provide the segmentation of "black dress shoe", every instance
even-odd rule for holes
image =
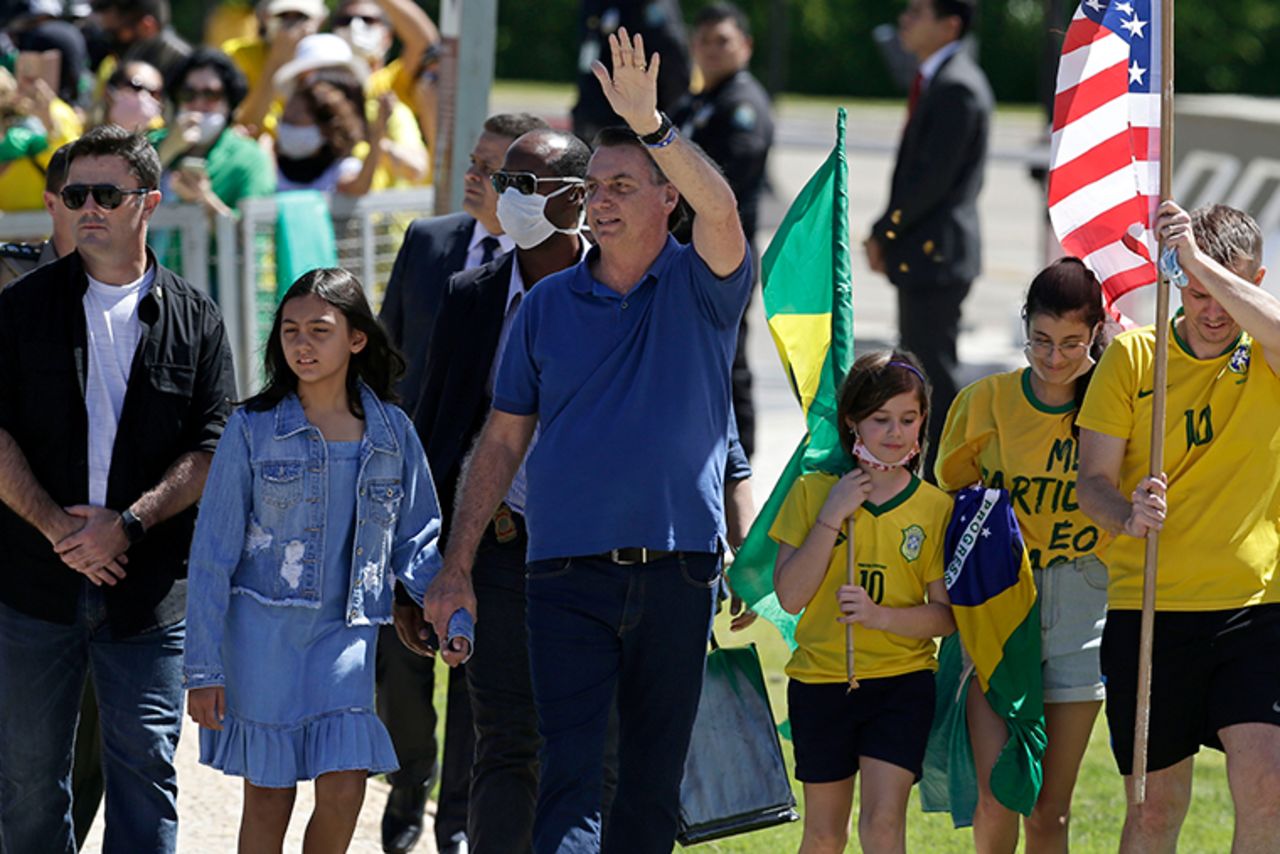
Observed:
[[[423,820],[428,791],[426,786],[393,786],[389,794],[381,824],[382,846],[385,854],[407,854],[420,839],[423,828]]]

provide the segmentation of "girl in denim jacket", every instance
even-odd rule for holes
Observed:
[[[299,780],[315,779],[316,806],[306,829],[305,850],[345,850],[353,834],[368,775],[396,770],[398,764],[388,733],[374,712],[374,667],[378,625],[392,621],[393,583],[397,576],[418,604],[440,564],[437,540],[441,518],[424,453],[409,418],[389,401],[404,364],[371,311],[358,280],[343,269],[318,269],[303,276],[289,289],[277,310],[265,357],[266,388],[233,413],[214,457],[202,500],[190,557],[184,674],[190,715],[200,726],[200,762],[246,779],[239,845],[244,849],[281,850]],[[469,614],[459,611],[449,625],[450,643],[465,651],[471,639]]]

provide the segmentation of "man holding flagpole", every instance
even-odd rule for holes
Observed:
[[[1234,852],[1274,852],[1280,843],[1280,536],[1280,299],[1263,291],[1262,240],[1257,224],[1244,213],[1218,204],[1187,213],[1168,201],[1161,206],[1155,230],[1165,245],[1175,248],[1188,281],[1182,292],[1182,308],[1169,327],[1175,341],[1168,356],[1165,474],[1149,477],[1155,331],[1151,326],[1119,334],[1100,360],[1080,413],[1079,503],[1089,517],[1116,536],[1103,553],[1110,571],[1109,610],[1101,650],[1111,744],[1127,788],[1133,788],[1134,731],[1145,534],[1161,530],[1157,582],[1146,803],[1128,806],[1121,851],[1173,851],[1190,802],[1193,758],[1202,744],[1225,751],[1235,814]]]

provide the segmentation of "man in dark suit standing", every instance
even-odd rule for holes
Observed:
[[[886,213],[876,222],[865,245],[871,269],[885,274],[897,289],[901,346],[917,354],[926,369],[933,388],[926,469],[931,475],[937,441],[949,406],[957,391],[957,345],[962,303],[981,267],[977,198],[982,185],[994,99],[985,75],[961,44],[975,16],[977,0],[912,0],[899,18],[899,37],[903,47],[920,61],[911,89],[908,118],[903,132]]]
[[[492,179],[505,188],[498,208],[502,224],[518,248],[484,265],[452,276],[443,299],[415,420],[440,493],[445,537],[452,517],[452,500],[467,455],[489,412],[495,374],[508,332],[525,292],[544,277],[578,263],[586,247],[579,233],[589,149],[572,134],[540,129],[521,137],[508,149],[502,169]],[[537,782],[538,735],[530,680],[525,623],[525,562],[524,487],[519,476],[487,528],[475,563],[474,585],[483,621],[477,623],[476,651],[465,667],[477,735],[468,816],[468,840],[472,854],[529,851]],[[401,635],[416,644],[423,611],[412,604],[397,606],[397,619],[408,628]]]
[[[548,127],[543,120],[528,114],[499,114],[488,118],[472,152],[465,178],[464,212],[417,220],[409,228],[392,270],[380,316],[396,345],[404,352],[408,369],[399,389],[404,409],[412,415],[421,392],[432,335],[449,278],[459,271],[480,267],[514,248],[513,240],[503,232],[496,213],[497,197],[489,178],[501,165],[508,146],[518,137],[531,130]],[[378,651],[378,713],[392,736],[402,770],[389,776],[392,786],[382,821],[383,850],[392,854],[411,850],[421,834],[426,798],[437,769],[436,717],[433,702],[435,660],[412,653],[395,638],[393,626],[383,628]],[[467,802],[474,740],[464,667],[450,672],[440,797],[435,823],[436,848],[443,854],[466,849]],[[441,488],[440,496],[447,507],[453,491]]]
[[[380,312],[380,319],[404,354],[409,367],[399,389],[404,410],[412,415],[420,392],[432,333],[448,279],[455,273],[481,265],[514,248],[510,237],[504,234],[496,214],[497,195],[488,179],[501,165],[508,146],[523,133],[548,127],[544,120],[529,114],[498,114],[488,118],[471,153],[464,184],[463,212],[415,220],[409,227],[394,264]]]

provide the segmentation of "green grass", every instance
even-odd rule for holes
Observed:
[[[1110,753],[1104,718],[1100,715],[1082,766],[1073,804],[1071,851],[1086,854],[1116,851],[1124,814],[1124,790]],[[1223,754],[1203,749],[1196,762],[1193,801],[1180,838],[1180,850],[1191,852],[1214,852],[1230,850],[1232,806],[1227,786]],[[755,642],[759,648],[775,717],[781,721],[786,715],[784,666],[789,653],[776,631],[762,619],[743,633],[729,634],[727,616],[722,614],[716,624],[716,637],[724,646]],[[917,791],[913,790],[908,811],[908,852],[969,854],[973,849],[971,830],[953,830],[948,814],[924,814],[920,809]],[[704,844],[693,850],[731,854],[781,854],[799,849],[802,821],[789,825]],[[436,707],[444,710],[443,678],[436,678]],[[794,768],[790,742],[783,741],[783,751],[789,772]],[[793,790],[802,816],[804,808],[801,785],[793,780]],[[856,829],[851,838],[850,850],[858,850]],[[856,828],[856,802],[853,821]]]

